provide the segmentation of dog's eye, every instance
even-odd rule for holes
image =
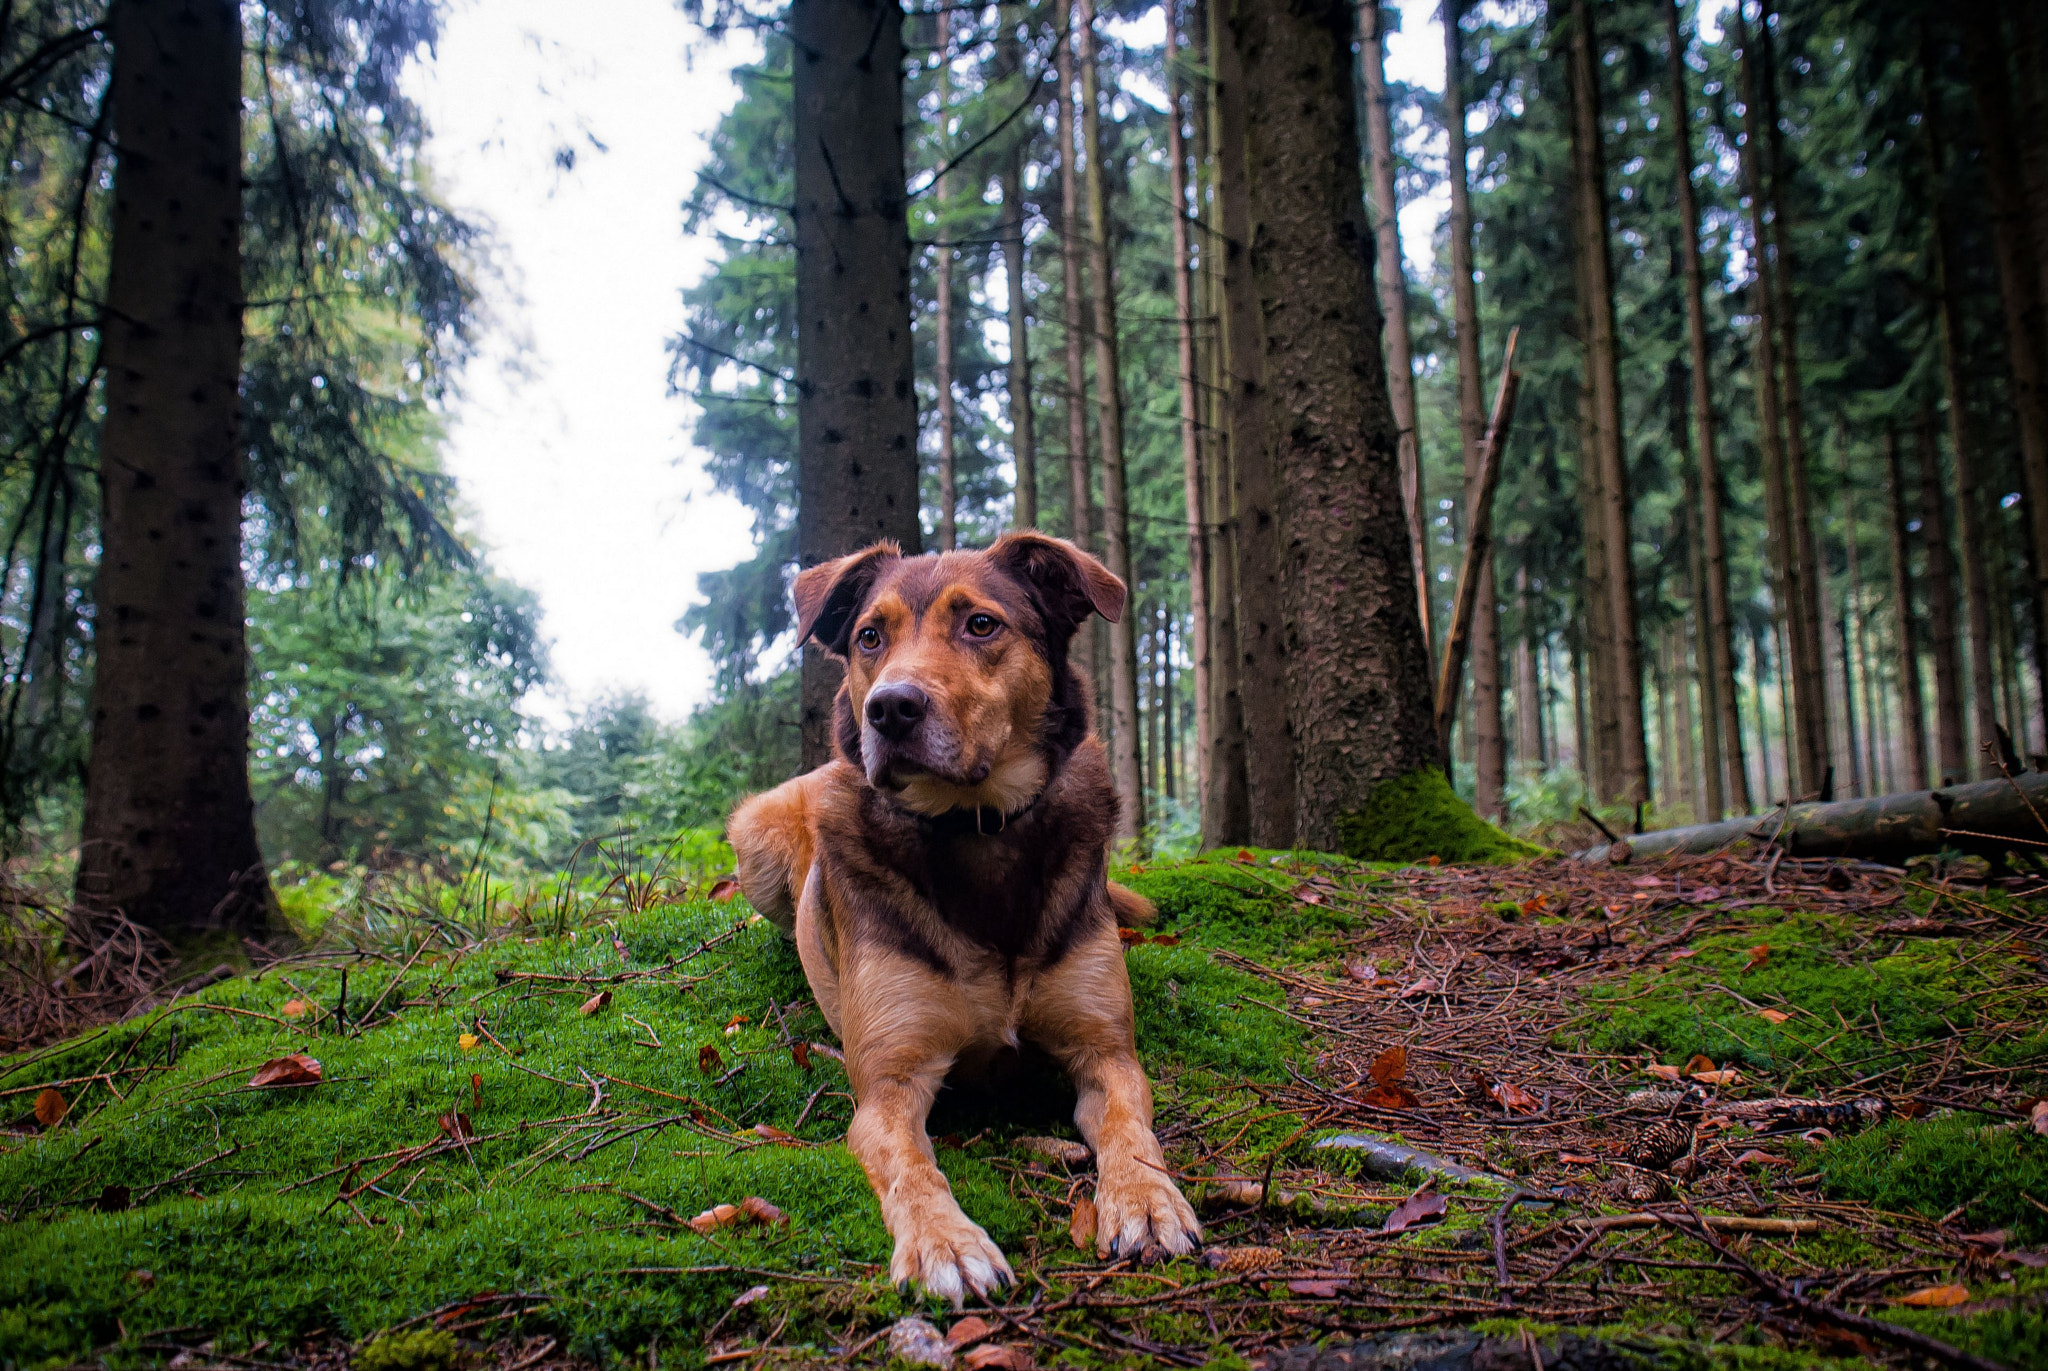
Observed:
[[[877,650],[881,646],[882,638],[878,628],[870,626],[860,630],[857,639],[858,644],[863,650],[871,652]]]
[[[970,636],[984,639],[992,636],[1000,626],[999,621],[992,616],[985,613],[978,613],[970,616],[966,622],[966,630]]]

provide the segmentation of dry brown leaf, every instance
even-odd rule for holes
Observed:
[[[468,1114],[455,1110],[450,1110],[438,1116],[437,1121],[443,1134],[454,1141],[463,1142],[473,1139],[476,1134]]]
[[[252,1077],[249,1084],[254,1087],[294,1086],[320,1083],[323,1078],[323,1068],[317,1060],[304,1053],[297,1053],[265,1062]]]
[[[1407,998],[1434,993],[1439,988],[1435,979],[1425,978],[1413,983],[1401,991],[1400,998]]]
[[[1069,1225],[1070,1240],[1077,1249],[1087,1250],[1093,1247],[1097,1224],[1096,1208],[1092,1199],[1083,1195],[1075,1203]]]
[[[775,1144],[787,1146],[800,1146],[802,1142],[793,1134],[766,1123],[761,1123],[754,1126],[753,1131],[758,1137]]]
[[[1182,937],[1178,934],[1158,934],[1151,938],[1152,944],[1156,946],[1169,947],[1179,946]]]
[[[1404,1232],[1421,1225],[1428,1220],[1441,1217],[1448,1211],[1448,1201],[1436,1192],[1432,1181],[1409,1196],[1393,1209],[1383,1224],[1381,1231],[1387,1233]]]
[[[1743,1079],[1739,1071],[1731,1068],[1718,1070],[1702,1071],[1692,1073],[1691,1079],[1703,1084],[1719,1087],[1739,1084]]]
[[[1734,1159],[1737,1166],[1756,1164],[1774,1166],[1790,1166],[1794,1164],[1791,1159],[1753,1149],[1749,1149]]]
[[[1406,1062],[1406,1045],[1397,1045],[1384,1051],[1377,1056],[1369,1069],[1370,1079],[1377,1085],[1384,1086],[1396,1084],[1405,1080]]]
[[[728,902],[741,892],[736,878],[724,877],[713,883],[708,892],[708,898],[715,902]]]
[[[962,1364],[974,1371],[1033,1371],[1036,1363],[1026,1349],[1010,1345],[986,1344],[969,1350],[962,1357]]]
[[[1673,963],[1696,956],[1696,951],[1688,947],[1682,947],[1668,954],[1666,958],[1666,964]]]
[[[810,1056],[811,1052],[810,1043],[798,1041],[792,1045],[792,1057],[799,1069],[808,1072],[811,1068]]]
[[[1084,1165],[1092,1155],[1086,1145],[1077,1141],[1041,1136],[1027,1136],[1017,1139],[1017,1145],[1025,1150],[1067,1165]]]
[[[1278,1265],[1285,1256],[1279,1248],[1267,1246],[1237,1246],[1233,1247],[1217,1247],[1206,1249],[1203,1255],[1204,1263],[1212,1268],[1234,1273],[1261,1270]]]
[[[1402,1110],[1417,1108],[1420,1104],[1420,1099],[1403,1084],[1377,1085],[1359,1097],[1362,1104],[1383,1109]]]
[[[1336,1298],[1345,1284],[1345,1281],[1330,1279],[1311,1279],[1290,1280],[1286,1283],[1289,1291],[1295,1294],[1317,1298]]]
[[[472,1110],[480,1113],[481,1105],[481,1096],[483,1081],[480,1073],[472,1073],[471,1079],[472,1093]]]
[[[310,1012],[311,1007],[304,999],[294,998],[286,1002],[281,1009],[282,1016],[288,1019],[297,1019]]]
[[[721,1072],[723,1065],[722,1057],[715,1045],[705,1044],[700,1047],[698,1060],[700,1072],[706,1075],[715,1075]]]
[[[1917,1308],[1951,1308],[1968,1302],[1971,1295],[1965,1286],[1958,1284],[1945,1284],[1922,1288],[1900,1298],[1898,1303]]]
[[[989,1337],[994,1331],[993,1327],[979,1316],[969,1315],[955,1322],[945,1335],[947,1343],[956,1350],[969,1344]]]
[[[1350,979],[1371,985],[1376,980],[1378,973],[1376,966],[1371,961],[1361,960],[1352,960],[1345,963],[1344,972]]]
[[[2032,1107],[2030,1118],[2030,1127],[2035,1134],[2048,1135],[2048,1099],[2037,1101]]]
[[[1773,1024],[1781,1024],[1789,1021],[1792,1016],[1780,1010],[1766,1008],[1757,1012],[1760,1017]]]
[[[1710,1058],[1702,1054],[1695,1054],[1687,1062],[1683,1068],[1683,1074],[1688,1075],[1703,1071],[1712,1071],[1716,1069],[1716,1063]]]
[[[729,1204],[719,1204],[711,1207],[688,1221],[688,1227],[701,1234],[707,1234],[737,1222],[740,1216],[739,1207]]]
[[[55,1128],[69,1113],[69,1105],[62,1093],[52,1087],[46,1087],[39,1092],[34,1103],[34,1115],[38,1123],[46,1129]]]
[[[613,994],[610,990],[601,990],[585,1001],[579,1008],[579,1013],[586,1016],[593,1015],[606,1008],[612,1002]]]
[[[1326,897],[1323,892],[1311,885],[1304,883],[1294,888],[1291,893],[1293,898],[1301,903],[1313,906],[1321,906],[1327,903]]]
[[[752,1304],[765,1297],[770,1293],[770,1287],[766,1285],[755,1285],[734,1298],[731,1308],[742,1308]]]
[[[1147,935],[1141,930],[1132,928],[1121,927],[1117,929],[1118,937],[1124,946],[1134,946],[1143,944],[1148,941]]]
[[[1647,1073],[1664,1080],[1675,1082],[1682,1079],[1684,1073],[1681,1067],[1662,1064],[1651,1064],[1645,1068]]]
[[[1540,1107],[1540,1102],[1527,1091],[1509,1081],[1501,1081],[1488,1086],[1488,1093],[1505,1111],[1533,1113]]]
[[[1602,1159],[1594,1156],[1567,1152],[1560,1152],[1557,1159],[1560,1163],[1574,1165],[1592,1165],[1599,1164]]]
[[[1768,961],[1771,951],[1768,944],[1760,944],[1750,949],[1749,960],[1742,969],[1742,974],[1746,974],[1760,968]]]
[[[750,1196],[743,1200],[739,1207],[741,1215],[753,1222],[767,1226],[787,1226],[791,1222],[788,1216],[775,1205],[759,1196]]]

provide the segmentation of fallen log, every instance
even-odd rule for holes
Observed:
[[[1948,849],[1987,855],[2017,850],[2048,854],[2048,772],[2025,772],[2014,776],[1941,788],[1844,801],[1797,803],[1763,815],[1652,832],[1590,847],[1572,854],[1577,861],[1614,864],[1684,854],[1710,854],[1747,843],[1757,847],[1774,843],[1788,856],[1891,860]]]

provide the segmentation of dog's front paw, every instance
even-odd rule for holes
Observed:
[[[969,1292],[980,1297],[1015,1280],[1003,1254],[980,1226],[974,1224],[948,1196],[944,1201],[925,1205],[899,1225],[890,1269],[892,1281],[901,1286],[913,1282],[931,1294],[950,1300],[958,1309]]]
[[[1136,1256],[1158,1249],[1170,1255],[1184,1255],[1194,1250],[1201,1237],[1195,1214],[1170,1177],[1151,1167],[1133,1163],[1104,1173],[1096,1192],[1096,1244],[1099,1257]]]

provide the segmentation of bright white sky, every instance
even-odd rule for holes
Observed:
[[[453,410],[448,460],[498,570],[539,593],[557,681],[539,711],[555,721],[608,690],[641,690],[663,714],[678,719],[709,696],[710,666],[702,650],[673,626],[695,597],[696,573],[732,565],[751,552],[748,513],[712,488],[687,437],[694,407],[668,394],[666,343],[682,322],[678,291],[705,270],[713,245],[683,236],[680,212],[713,125],[737,94],[727,70],[756,54],[746,38],[713,47],[685,21],[673,0],[607,0],[600,23],[588,7],[556,0],[469,0],[455,8],[434,61],[422,65],[412,86],[434,131],[429,157],[452,203],[484,220],[493,232],[499,276],[486,288],[491,323]],[[1387,43],[1390,76],[1441,90],[1443,50],[1435,0],[1396,0],[1404,21]],[[1403,207],[1404,254],[1425,273],[1447,195]],[[574,168],[558,168],[556,151],[575,148]]]

